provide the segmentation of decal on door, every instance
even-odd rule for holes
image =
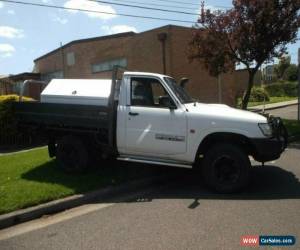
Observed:
[[[162,134],[156,134],[155,137],[155,139],[160,140],[175,141],[179,141],[177,142],[184,141],[185,141],[185,136],[172,135]]]

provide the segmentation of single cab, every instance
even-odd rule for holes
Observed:
[[[115,69],[112,79],[101,80],[77,79],[57,79],[50,82],[42,93],[40,102],[21,102],[15,103],[15,111],[20,130],[29,131],[37,136],[42,136],[48,139],[49,153],[51,157],[57,157],[58,165],[68,172],[84,172],[88,167],[91,159],[112,157],[119,160],[197,169],[201,171],[207,185],[219,192],[229,193],[239,190],[248,183],[251,166],[249,156],[260,162],[270,161],[279,158],[286,147],[287,141],[287,133],[279,118],[268,118],[259,114],[237,109],[221,104],[206,104],[195,101],[172,77],[159,74],[139,72],[124,72],[119,80]]]

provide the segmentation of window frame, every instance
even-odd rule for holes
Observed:
[[[51,81],[53,79],[64,79],[65,75],[64,77],[64,71],[62,70],[55,70],[57,71],[46,72],[41,75],[42,80],[45,81]]]
[[[66,58],[67,66],[70,67],[74,66],[76,64],[76,60],[74,51],[71,51],[66,53]]]
[[[176,107],[177,108],[178,108],[178,104],[176,100],[174,100],[174,98],[167,87],[165,85],[162,80],[158,77],[152,76],[134,75],[130,77],[129,82],[129,106],[134,107],[142,107],[149,108],[170,109],[169,107],[155,106],[137,105],[132,105],[132,79],[136,78],[140,78],[151,79],[158,81],[159,85],[160,83],[162,87],[168,95],[171,100]]]
[[[94,74],[106,72],[109,72],[113,70],[113,66],[127,67],[128,63],[128,59],[125,57],[119,57],[121,58],[109,59],[111,60],[106,60],[96,63],[91,64],[91,72]],[[108,68],[109,69],[101,70],[94,70],[95,68],[96,67],[100,65],[109,64],[110,62],[110,64]],[[123,65],[118,64],[120,63],[116,64],[113,64],[114,63],[112,62],[117,61],[119,62],[123,60],[125,60],[125,66]],[[111,68],[110,66],[112,63],[113,65],[112,66]]]

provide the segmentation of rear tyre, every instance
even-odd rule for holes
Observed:
[[[228,144],[220,144],[212,147],[205,155],[202,167],[202,174],[205,181],[207,185],[215,190],[220,193],[231,193],[236,192],[240,190],[247,185],[249,181],[250,167],[251,165],[248,156],[241,149],[234,145]]]
[[[87,149],[81,139],[77,137],[73,136],[65,136],[58,141],[56,152],[56,156],[58,164],[59,167],[64,171],[68,173],[72,173],[77,174],[82,173],[86,171],[88,167],[88,154]]]

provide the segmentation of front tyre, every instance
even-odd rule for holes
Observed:
[[[230,193],[237,192],[248,184],[250,172],[250,167],[251,165],[248,157],[243,150],[238,147],[234,145],[228,144],[219,144],[211,147],[205,155],[202,167],[202,173],[205,181],[207,185],[215,190],[220,193]]]

